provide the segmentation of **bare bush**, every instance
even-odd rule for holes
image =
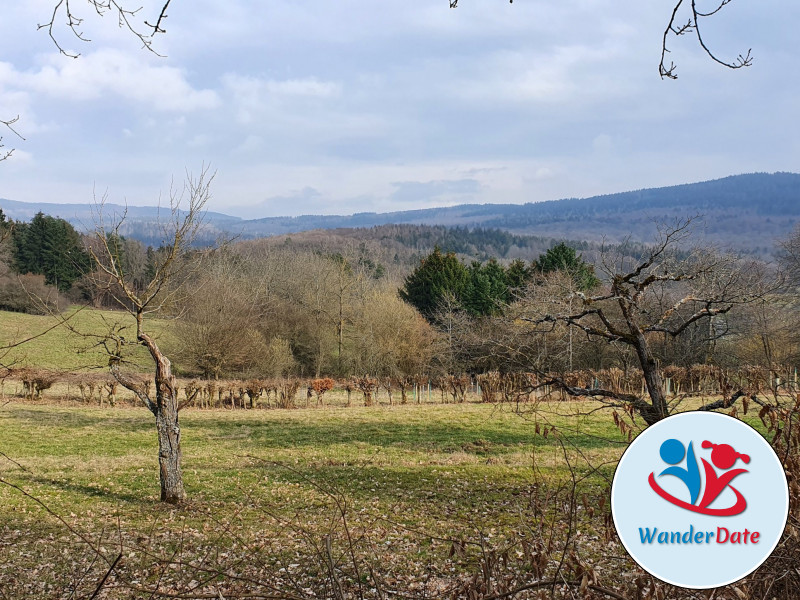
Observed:
[[[13,371],[13,375],[21,381],[23,388],[23,395],[31,400],[40,400],[44,391],[50,389],[59,379],[59,374],[50,371],[37,369],[25,368]]]
[[[311,381],[311,388],[317,397],[317,406],[323,406],[323,398],[326,393],[334,388],[336,382],[331,378],[322,378],[320,379],[315,379]]]
[[[285,378],[277,380],[277,388],[278,396],[277,405],[281,408],[295,408],[295,397],[302,384],[301,380],[294,378]]]
[[[364,400],[364,405],[368,407],[373,405],[374,401],[374,395],[378,388],[379,384],[378,379],[366,375],[361,377],[356,377],[353,381],[356,387],[362,392]]]
[[[25,274],[17,276],[10,273],[0,275],[0,309],[31,314],[42,315],[61,312],[69,303],[59,292],[57,288],[45,284],[45,279],[44,275]]]

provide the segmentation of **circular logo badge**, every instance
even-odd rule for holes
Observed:
[[[617,532],[627,552],[644,569],[661,580],[680,587],[704,589],[727,585],[744,577],[760,566],[776,547],[786,524],[789,505],[787,480],[780,461],[771,447],[759,433],[738,419],[712,412],[686,412],[669,417],[649,427],[632,442],[621,458],[613,480],[611,500],[612,513]]]

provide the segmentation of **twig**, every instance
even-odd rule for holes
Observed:
[[[561,581],[553,579],[536,582],[525,585],[510,591],[491,596],[486,596],[481,600],[500,600],[512,597],[522,592],[556,585],[566,585],[572,587],[580,587],[582,582],[570,581]],[[610,597],[616,600],[628,600],[628,598],[609,589],[593,584],[587,584],[587,588]]]
[[[0,450],[0,455],[2,456],[14,464],[21,469],[26,472],[30,472],[30,471],[19,463],[12,459],[7,455],[1,451]]]
[[[122,558],[122,553],[120,553],[113,562],[108,570],[105,574],[92,595],[90,596],[89,600],[94,600],[97,596],[103,587],[106,581],[118,563]]]

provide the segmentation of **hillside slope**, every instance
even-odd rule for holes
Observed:
[[[207,214],[207,240],[212,241],[224,232],[242,239],[248,239],[320,229],[365,228],[393,224],[415,224],[491,228],[495,228],[521,235],[533,235],[545,238],[617,242],[628,237],[636,241],[650,241],[656,232],[658,224],[688,217],[700,217],[702,234],[708,241],[747,253],[769,255],[774,251],[776,241],[786,236],[800,219],[800,173],[753,173],[698,183],[639,190],[580,199],[573,198],[536,203],[465,205],[387,213],[360,213],[352,215],[308,215],[296,217],[271,217],[247,220],[211,212]],[[91,224],[90,206],[23,203],[0,200],[0,206],[10,218],[26,220],[39,210],[64,217],[80,228]],[[151,245],[160,244],[160,231],[156,224],[156,208],[129,207],[126,226],[121,232]],[[122,207],[108,207],[116,211]]]

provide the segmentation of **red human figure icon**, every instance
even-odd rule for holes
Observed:
[[[725,472],[718,476],[715,470],[705,459],[701,459],[705,470],[705,490],[699,507],[704,508],[711,504],[736,476],[749,471],[740,468]],[[736,452],[733,447],[727,444],[714,444],[707,440],[702,442],[701,447],[705,449],[712,448],[711,458],[713,465],[722,470],[731,468],[739,458],[747,465],[750,461],[749,455]],[[737,501],[730,514],[738,514],[746,508],[746,501],[737,489],[730,486],[731,490],[736,494]]]

